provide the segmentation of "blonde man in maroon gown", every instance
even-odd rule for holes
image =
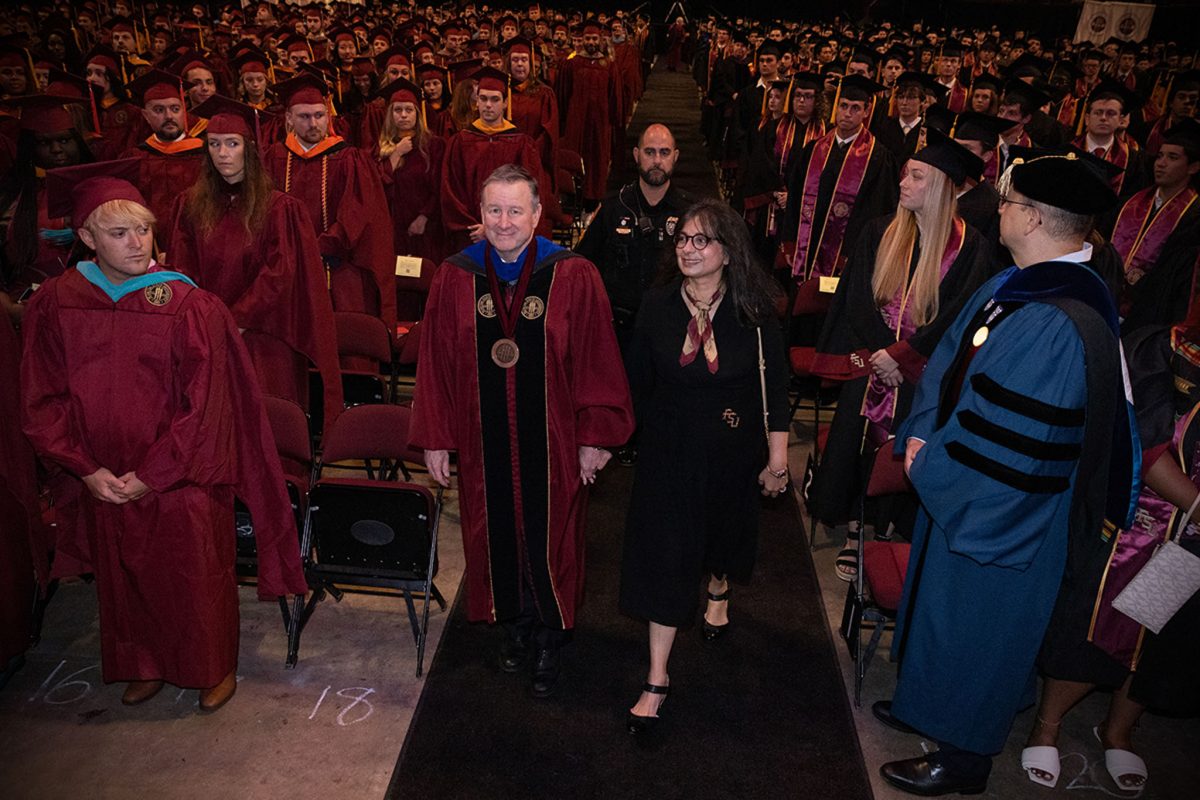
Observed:
[[[154,219],[134,185],[109,173],[137,164],[129,161],[66,168],[48,173],[51,210],[75,221],[78,238],[97,255],[42,286],[31,301],[23,325],[23,428],[39,455],[81,478],[85,486],[78,529],[86,537],[99,597],[102,672],[105,682],[129,681],[122,702],[132,706],[155,696],[165,683],[200,689],[201,711],[219,709],[235,692],[238,643],[238,595],[235,580],[234,495],[245,503],[254,517],[258,556],[258,596],[264,600],[306,591],[290,504],[251,364],[232,317],[217,297],[195,287],[184,275],[159,268],[151,256]]]

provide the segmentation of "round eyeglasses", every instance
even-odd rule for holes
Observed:
[[[674,244],[677,249],[681,249],[690,241],[694,249],[698,251],[704,250],[710,242],[717,241],[721,241],[717,238],[701,233],[689,235],[679,232],[674,235]]]

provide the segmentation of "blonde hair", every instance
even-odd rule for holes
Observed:
[[[386,108],[381,127],[378,143],[378,157],[383,158],[389,157],[403,137],[395,122],[393,110],[396,103],[389,103]],[[414,149],[426,158],[428,172],[431,167],[428,150],[428,140],[430,135],[426,124],[424,111],[420,102],[416,103],[415,125],[412,134]]]
[[[156,224],[156,217],[148,208],[134,201],[126,199],[114,199],[103,203],[95,208],[89,215],[81,227],[86,228],[89,232],[96,234],[103,228],[110,228],[124,224],[131,227],[143,225],[152,226]]]
[[[957,216],[957,202],[953,184],[941,170],[930,169],[928,173],[930,182],[926,196],[924,218],[926,222],[924,230],[919,230],[915,213],[899,205],[894,218],[884,231],[876,256],[872,281],[873,294],[878,308],[886,305],[908,288],[907,305],[911,310],[915,324],[920,327],[932,322],[938,315],[941,262]],[[919,234],[921,239],[917,263],[909,281],[909,271],[913,249],[917,246]]]

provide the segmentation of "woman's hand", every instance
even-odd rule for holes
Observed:
[[[417,216],[408,227],[407,232],[408,236],[420,236],[425,233],[427,222],[427,217],[423,214]]]
[[[887,387],[898,387],[903,381],[903,376],[900,370],[899,363],[884,349],[880,349],[871,355],[869,359],[874,373]]]
[[[780,477],[773,474],[769,464],[763,468],[758,477],[758,484],[763,487],[761,491],[763,496],[776,497],[787,487],[789,480],[786,467],[782,470],[785,473]]]

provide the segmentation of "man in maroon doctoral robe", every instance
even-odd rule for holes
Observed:
[[[143,117],[152,132],[145,140],[124,152],[120,158],[136,158],[140,160],[139,176],[136,184],[156,219],[166,223],[175,199],[192,185],[198,175],[204,154],[203,140],[187,134],[188,122],[184,93],[184,82],[178,76],[155,69],[131,83],[128,89],[141,104]],[[159,245],[165,247],[164,230],[159,229]]]
[[[147,701],[167,683],[200,689],[200,710],[219,709],[235,692],[238,642],[238,595],[235,581],[234,495],[245,503],[253,516],[258,550],[258,595],[265,600],[306,591],[292,513],[252,367],[236,326],[224,304],[180,274],[159,269],[151,257],[153,218],[133,184],[105,173],[129,167],[118,162],[65,168],[48,173],[51,210],[75,221],[78,237],[97,257],[42,285],[31,301],[23,325],[23,429],[40,456],[79,476],[86,486],[78,528],[87,536],[99,599],[103,680],[129,682],[122,701],[130,705]]]
[[[506,164],[520,166],[529,172],[538,183],[540,194],[551,196],[551,182],[542,165],[541,157],[533,140],[504,117],[505,103],[509,91],[508,75],[486,66],[473,74],[477,84],[479,118],[469,127],[455,134],[448,143],[443,173],[444,188],[441,198],[444,228],[449,251],[456,251],[483,239],[484,229],[479,212],[480,192],[484,182],[495,169]],[[547,237],[552,230],[547,217],[538,223],[537,233]]]
[[[302,202],[314,227],[323,260],[329,273],[330,290],[334,311],[361,311],[381,318],[392,332],[396,328],[395,257],[390,216],[381,178],[368,156],[338,135],[330,135],[330,116],[327,102],[328,86],[316,76],[304,74],[275,87],[283,102],[290,131],[284,143],[275,143],[264,153],[264,162],[277,188]]]
[[[625,443],[634,427],[627,382],[611,322],[611,310],[598,271],[589,261],[534,234],[541,213],[537,182],[525,169],[501,166],[484,181],[480,210],[485,238],[444,262],[434,278],[426,308],[410,436],[412,446],[424,449],[431,476],[444,486],[449,486],[449,450],[457,451],[468,609],[471,621],[504,622],[508,636],[499,656],[505,672],[518,672],[536,647],[532,691],[541,698],[553,692],[559,676],[559,652],[573,628],[584,585],[584,533],[587,487],[610,457],[605,448]]]
[[[594,207],[607,192],[607,180],[611,159],[614,126],[621,124],[618,110],[614,68],[611,60],[602,49],[600,24],[590,21],[584,25],[583,48],[562,64],[557,77],[556,90],[560,108],[564,109],[562,147],[580,154],[585,164],[584,201]]]

